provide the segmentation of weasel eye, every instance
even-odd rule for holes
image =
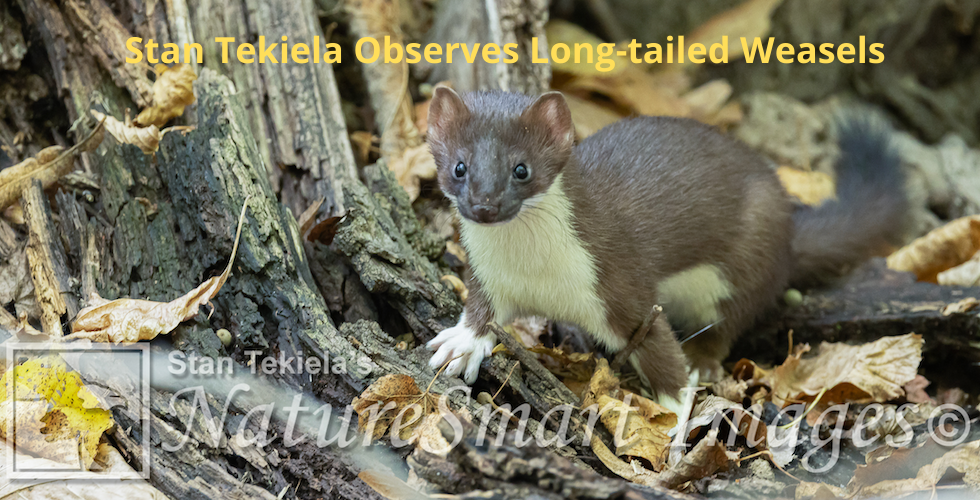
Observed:
[[[514,177],[519,180],[524,180],[528,178],[529,174],[529,170],[523,163],[517,165],[514,169]]]
[[[463,161],[456,164],[453,172],[455,177],[460,179],[464,177],[466,173],[467,169]]]

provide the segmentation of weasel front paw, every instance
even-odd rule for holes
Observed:
[[[496,344],[496,340],[493,334],[478,336],[474,330],[465,325],[465,315],[456,326],[445,329],[426,345],[428,349],[436,351],[428,364],[437,371],[447,360],[451,360],[446,368],[445,373],[450,376],[456,376],[462,372],[464,383],[472,385],[477,377],[481,361],[489,355]]]

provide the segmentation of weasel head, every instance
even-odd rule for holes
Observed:
[[[562,95],[557,92],[548,92],[536,98],[500,91],[467,93],[462,97],[450,88],[439,86],[435,90],[428,112],[428,142],[438,168],[438,178],[441,189],[453,202],[462,217],[480,224],[501,224],[515,218],[528,200],[547,191],[571,156],[574,140],[574,131],[570,111]]]

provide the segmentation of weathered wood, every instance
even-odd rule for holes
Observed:
[[[548,2],[544,0],[458,0],[451,2],[441,2],[438,6],[433,26],[427,35],[427,42],[440,44],[455,43],[476,44],[496,43],[501,47],[508,43],[517,43],[518,62],[514,63],[503,63],[503,56],[498,64],[490,64],[479,58],[472,64],[430,64],[423,60],[414,70],[423,75],[430,84],[449,80],[458,91],[467,91],[500,89],[536,95],[548,90],[551,78],[550,64],[532,63],[532,56],[547,58],[547,44],[544,27],[548,19]],[[537,53],[532,55],[532,40],[536,36],[538,40]]]
[[[251,115],[251,124],[260,144],[270,143],[270,166],[288,167],[282,172],[281,186],[283,201],[298,215],[319,198],[324,198],[319,219],[344,213],[346,203],[341,187],[346,179],[356,178],[356,166],[344,123],[339,94],[331,65],[323,63],[254,64],[222,64],[218,44],[203,44],[213,46],[205,56],[205,64],[222,72],[234,72],[234,81],[240,92],[249,97],[249,105],[254,107]],[[237,42],[252,40],[252,36],[263,36],[270,40],[279,40],[283,35],[312,45],[316,36],[321,44],[327,43],[318,23],[311,0],[277,0],[269,2],[211,2],[204,0],[193,0],[190,5],[195,14],[193,25],[197,39],[210,40],[217,36],[235,36]],[[230,55],[237,49],[238,43],[229,43]],[[256,115],[262,111],[262,102],[267,110],[263,115]]]
[[[124,60],[131,55],[126,48],[126,42],[132,35],[114,15],[110,6],[103,0],[66,0],[65,5],[65,12],[69,21],[82,35],[85,40],[85,48],[109,74],[117,85],[128,90],[135,103],[141,107],[148,107],[152,101],[152,83],[148,76],[151,67],[145,60],[138,63],[128,63]]]
[[[79,310],[78,299],[74,292],[63,245],[52,220],[50,204],[39,180],[35,180],[24,192],[23,199],[24,212],[29,232],[27,252],[36,299],[42,311],[41,321],[45,332],[58,338],[63,335],[62,321],[75,316]]]
[[[643,499],[689,499],[693,497],[662,488],[651,488],[630,483],[620,479],[603,477],[594,472],[577,467],[566,458],[560,457],[532,443],[517,447],[513,433],[506,438],[503,446],[490,446],[478,443],[478,431],[475,426],[464,424],[464,436],[460,443],[444,457],[430,453],[420,447],[408,460],[416,474],[447,492],[460,494],[483,490],[488,498],[520,499],[529,498],[552,499],[600,499],[615,498],[636,500]],[[447,440],[452,440],[455,432],[446,422],[442,422],[440,429]]]
[[[758,362],[781,363],[787,352],[787,334],[792,329],[794,342],[869,342],[881,337],[915,332],[924,336],[924,345],[922,369],[932,377],[945,379],[965,388],[980,380],[980,350],[976,347],[980,338],[980,311],[944,316],[942,310],[944,306],[967,297],[980,297],[980,287],[968,288],[943,286],[915,281],[913,274],[887,270],[883,259],[875,259],[857,270],[844,281],[829,288],[807,292],[802,306],[794,309],[783,308],[738,341],[732,357],[746,356]]]

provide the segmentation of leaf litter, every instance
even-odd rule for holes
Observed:
[[[227,265],[222,273],[209,279],[183,296],[166,303],[139,299],[124,298],[108,301],[96,295],[91,298],[89,306],[80,311],[72,325],[72,333],[64,337],[65,341],[87,339],[95,342],[132,343],[144,340],[151,340],[159,335],[169,333],[181,323],[194,317],[202,305],[208,304],[215,297],[231,274],[239,243],[248,203],[248,197],[243,203],[238,223],[232,252]]]

